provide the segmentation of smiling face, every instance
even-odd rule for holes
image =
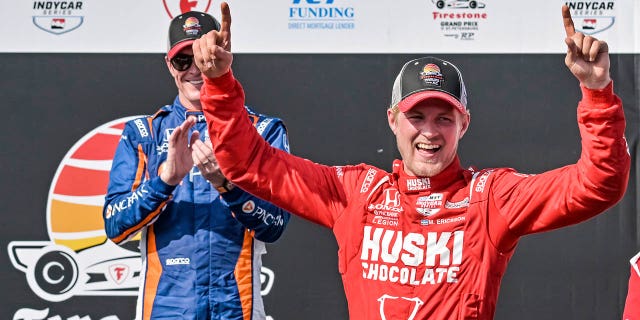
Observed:
[[[470,120],[469,114],[462,114],[455,108],[442,100],[428,99],[417,104],[408,111],[404,113],[395,108],[390,108],[387,112],[389,125],[396,137],[397,146],[402,158],[405,172],[410,175],[425,177],[432,177],[440,173],[452,163],[456,156],[459,141],[467,130]]]
[[[172,65],[169,58],[165,56],[165,60],[168,68],[171,74],[174,78],[174,80],[179,92],[179,101],[188,109],[197,110],[201,110],[202,108],[200,101],[200,92],[203,82],[202,74],[193,61],[190,66],[184,71],[179,71]],[[191,46],[187,46],[176,54],[176,56],[181,55],[186,55],[193,56],[193,51]]]

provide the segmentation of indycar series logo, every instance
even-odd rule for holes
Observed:
[[[32,16],[32,20],[35,26],[42,30],[53,34],[58,35],[73,31],[78,28],[83,24],[84,18],[81,14],[83,10],[84,1],[33,1],[33,7],[34,15]]]
[[[591,35],[602,32],[612,27],[615,22],[615,17],[614,13],[615,1],[566,1],[565,3],[570,9],[574,22],[576,31],[578,31],[588,35]]]

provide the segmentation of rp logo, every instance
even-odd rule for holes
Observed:
[[[189,11],[194,11],[207,12],[211,4],[210,0],[201,1],[195,0],[162,0],[166,11],[170,18],[173,19],[174,17]]]

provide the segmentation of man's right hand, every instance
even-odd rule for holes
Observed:
[[[221,31],[212,30],[193,42],[194,61],[204,76],[210,78],[216,78],[229,72],[233,58],[231,51],[231,34],[230,30],[231,20],[231,16],[229,6],[226,2],[221,2],[221,9],[222,18],[221,27]]]
[[[167,158],[165,162],[162,165],[162,169],[160,175],[161,180],[166,183],[173,186],[178,185],[194,165],[191,153],[191,147],[189,144],[189,133],[190,129],[195,123],[195,119],[192,117],[188,117],[179,127],[175,128],[169,138]],[[193,139],[198,139],[198,134],[194,133]]]

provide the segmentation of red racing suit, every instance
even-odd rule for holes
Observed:
[[[628,285],[628,293],[626,299],[624,311],[622,320],[640,320],[640,268],[639,264],[640,256],[640,252],[630,259],[631,268],[630,269],[630,275]]]
[[[535,175],[523,174],[509,168],[489,169],[474,171],[463,169],[457,159],[441,173],[429,178],[406,175],[401,160],[394,161],[392,173],[364,164],[349,166],[324,166],[270,147],[254,130],[244,111],[244,90],[230,72],[216,79],[206,79],[201,99],[216,157],[225,175],[242,188],[299,216],[332,229],[339,247],[339,269],[347,298],[350,319],[402,319],[493,319],[501,280],[520,237],[577,223],[593,217],[615,204],[624,194],[628,181],[630,158],[624,136],[625,122],[621,101],[613,92],[612,84],[601,90],[582,89],[583,98],[578,107],[578,122],[582,140],[582,152],[578,163]]]

